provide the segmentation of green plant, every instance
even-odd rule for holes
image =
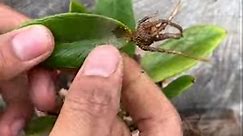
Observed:
[[[82,4],[71,0],[69,13],[64,13],[33,20],[22,25],[21,27],[36,24],[41,24],[47,26],[52,32],[55,38],[55,48],[53,53],[42,65],[48,68],[57,69],[64,68],[75,69],[79,68],[90,51],[98,45],[110,43],[131,56],[135,55],[135,49],[136,45],[128,39],[128,35],[131,35],[134,30],[136,25],[133,12],[131,0],[96,0],[96,4],[94,10],[88,10]],[[183,32],[184,37],[177,40],[168,40],[160,45],[162,48],[176,50],[200,58],[204,58],[210,56],[214,50],[222,41],[227,34],[223,28],[213,25],[196,25],[185,29],[184,34]],[[141,65],[151,78],[157,83],[159,83],[169,79],[182,73],[196,65],[199,61],[175,55],[165,54],[151,52],[147,52],[141,59]],[[172,81],[166,87],[162,89],[167,97],[171,99],[181,94],[195,82],[195,78],[190,75],[182,75],[182,76]],[[38,135],[39,132],[33,131],[36,126],[30,125],[30,128],[26,130],[28,135]],[[39,119],[35,119],[34,122],[44,121]],[[43,131],[49,127],[41,128]],[[53,118],[50,122],[54,122]],[[68,29],[64,29],[67,27],[68,25]]]

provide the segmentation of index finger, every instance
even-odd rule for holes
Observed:
[[[24,16],[24,15],[13,10],[9,7],[0,3],[0,34],[3,33],[7,32],[14,29],[15,28],[20,24],[26,21],[27,19],[28,21],[28,17]]]
[[[180,136],[182,135],[180,123],[181,123],[179,116],[172,104],[170,102],[157,86],[154,83],[145,73],[141,72],[142,70],[138,64],[127,56],[123,55],[124,65],[124,73],[122,97],[121,100],[126,109],[132,117],[135,122],[138,126],[141,136],[162,136],[160,135],[167,136]]]

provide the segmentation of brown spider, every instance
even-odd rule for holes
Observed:
[[[178,39],[182,37],[183,30],[182,27],[177,24],[170,22],[172,21],[161,19],[151,22],[149,19],[152,17],[146,17],[139,21],[137,29],[133,34],[132,41],[133,41],[142,49],[146,51],[151,51],[150,45],[157,41],[159,41],[167,39]],[[176,28],[181,32],[178,33],[160,33],[165,29],[167,25],[170,25]]]
[[[199,58],[188,55],[179,51],[176,51],[168,49],[152,47],[150,45],[154,43],[154,42],[161,41],[167,39],[178,39],[182,37],[183,37],[183,28],[179,25],[171,21],[174,17],[178,11],[179,5],[180,5],[180,1],[179,1],[175,9],[172,13],[170,17],[167,19],[160,19],[153,21],[149,20],[153,17],[146,17],[142,19],[138,22],[138,24],[137,28],[135,32],[133,32],[131,40],[140,48],[145,51],[158,52],[170,54],[173,54],[182,56],[196,60],[204,61],[208,62],[208,60],[203,58]],[[175,28],[180,31],[177,33],[162,33],[164,29],[168,26],[171,26]]]

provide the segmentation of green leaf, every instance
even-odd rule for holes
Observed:
[[[69,11],[69,12],[73,12],[74,14],[74,12],[81,13],[86,13],[87,11],[85,6],[81,3],[76,0],[70,0]]]
[[[44,117],[41,117],[33,119],[28,125],[25,131],[26,135],[29,136],[39,136],[43,135],[43,133],[49,132],[51,130],[55,123],[56,119],[56,117],[48,116]]]
[[[171,99],[182,94],[183,93],[189,88],[192,86],[195,81],[195,78],[192,76],[188,75],[184,75],[180,77],[173,81],[168,85],[164,88],[162,89],[164,93],[167,97],[167,98]]]
[[[131,30],[135,30],[136,23],[135,21],[133,9],[133,5],[132,0],[96,0],[96,4],[94,13],[110,17],[120,21],[128,26]],[[129,43],[127,46],[123,47],[123,49],[121,50],[127,51],[130,56],[134,55],[136,46],[133,43],[131,47]]]
[[[107,16],[115,19],[120,21],[128,26],[130,29],[134,30],[136,25],[133,11],[133,7],[132,0],[96,0],[96,4],[94,13],[101,15]]]
[[[131,43],[128,43],[119,50],[122,52],[124,52],[131,57],[133,57],[135,53],[135,51],[136,45],[134,43],[130,42]]]
[[[127,44],[126,35],[131,32],[129,28],[120,22],[116,20],[106,17],[99,15],[80,13],[65,13],[47,17],[40,19],[34,20],[22,26],[37,24],[41,24],[49,28],[53,34],[55,38],[55,43],[56,43],[54,51],[50,57],[42,64],[51,68],[79,68],[90,51],[94,48],[99,45],[106,44],[112,44],[118,48],[120,48]]]
[[[199,26],[194,26],[189,28],[184,31],[184,37],[178,40],[169,40],[161,45],[160,47],[163,48],[171,49],[183,52],[187,54],[195,57],[204,58],[212,54],[213,50],[222,42],[226,35],[226,31],[222,28],[217,26],[211,25],[197,25]],[[154,81],[158,82],[187,70],[196,64],[197,64],[198,61],[180,56],[168,54],[156,53],[147,52],[145,56],[143,57],[141,62],[142,66],[144,69]]]

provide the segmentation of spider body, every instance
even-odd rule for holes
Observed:
[[[132,41],[141,49],[145,51],[155,52],[159,52],[164,53],[177,55],[192,59],[197,60],[208,62],[208,60],[203,58],[199,58],[191,56],[182,52],[168,49],[154,47],[150,46],[155,42],[160,41],[167,39],[178,39],[182,37],[183,37],[183,30],[181,26],[175,23],[171,22],[171,21],[169,18],[168,20],[160,19],[152,21],[151,20],[150,21],[151,17],[146,17],[139,21],[136,31],[132,33],[131,41]],[[170,26],[175,28],[180,31],[176,33],[174,33],[164,32],[167,26]]]
[[[138,46],[142,49],[148,51],[152,51],[151,47],[149,50],[149,46],[153,44],[154,42],[172,38],[175,39],[182,37],[183,28],[178,25],[169,21],[170,20],[165,20],[161,19],[153,21],[150,21],[151,18],[150,17],[146,17],[139,21],[136,31],[133,33],[132,42],[133,40],[136,44]],[[176,28],[181,32],[177,33],[163,33],[163,29],[164,31],[167,25],[168,27],[168,25],[172,26]]]
[[[155,42],[160,41],[167,39],[178,39],[182,37],[183,37],[183,30],[181,26],[177,24],[172,22],[173,17],[174,18],[178,11],[181,1],[182,0],[179,0],[176,6],[176,7],[171,14],[168,19],[162,19],[152,20],[152,17],[149,17],[147,16],[140,20],[138,23],[137,29],[133,32],[131,38],[130,36],[130,40],[136,44],[139,48],[145,51],[155,52],[159,52],[164,53],[177,55],[192,59],[197,60],[208,62],[208,60],[203,58],[199,58],[186,54],[182,52],[173,50],[155,47],[150,46]],[[174,33],[170,33],[165,31],[165,30],[167,26],[170,26],[177,29],[180,32]]]

